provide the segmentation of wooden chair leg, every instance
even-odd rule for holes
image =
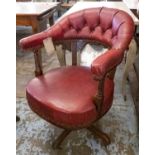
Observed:
[[[16,122],[20,121],[20,117],[18,116],[16,116]]]
[[[52,147],[54,148],[52,149],[61,149],[60,144],[61,146],[61,144],[67,136],[71,131],[72,130],[64,130],[59,136],[53,143]]]
[[[111,141],[108,135],[95,127],[96,126],[91,125],[93,126],[88,127],[87,129],[95,135],[102,139],[103,142],[105,146],[109,145],[111,142]]]

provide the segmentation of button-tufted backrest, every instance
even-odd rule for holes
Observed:
[[[132,19],[128,14],[123,11],[116,9],[101,7],[103,8],[92,8],[79,11],[69,15],[65,17],[49,29],[48,30],[48,35],[52,36],[53,40],[66,39],[85,39],[96,40],[113,48],[125,50],[130,42],[134,31],[134,24]]]
[[[134,23],[131,17],[125,12],[121,10],[109,8],[101,7],[103,8],[92,8],[79,11],[64,17],[63,19],[59,21],[51,27],[48,29],[40,33],[33,35],[33,37],[28,37],[20,41],[20,45],[23,49],[34,48],[39,46],[43,44],[43,40],[48,37],[52,37],[54,41],[56,40],[81,39],[86,39],[98,41],[104,45],[106,45],[110,47],[111,48],[120,49],[123,51],[127,48],[132,38],[134,31]]]

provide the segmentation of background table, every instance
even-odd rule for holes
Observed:
[[[49,19],[49,23],[52,24],[53,24],[53,13],[59,9],[60,5],[60,3],[58,2],[16,2],[16,25],[21,26],[32,26],[33,33],[37,33],[37,32],[41,31],[47,27],[46,22],[47,19]]]
[[[107,2],[99,1],[101,2],[86,2],[82,1],[84,2],[78,2],[73,5],[73,7],[72,7],[63,15],[57,20],[59,20],[66,16],[67,15],[68,15],[74,12],[88,8],[104,7],[102,6],[106,7],[119,9],[124,11],[131,15],[132,19],[133,18],[135,25],[138,25],[139,24],[139,20],[138,19],[127,6],[124,2],[115,2],[111,1]]]

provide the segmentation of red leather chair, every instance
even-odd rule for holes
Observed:
[[[113,79],[117,65],[121,63],[125,50],[128,46],[132,38],[134,31],[134,24],[132,19],[128,14],[123,11],[115,9],[101,7],[103,8],[92,8],[79,11],[65,17],[47,30],[20,40],[20,45],[24,50],[33,49],[36,67],[35,73],[36,77],[29,82],[26,89],[27,98],[29,105],[34,112],[47,121],[55,125],[64,129],[64,131],[53,144],[54,148],[57,148],[68,134],[73,130],[82,128],[86,128],[93,133],[101,138],[106,146],[111,142],[109,136],[96,128],[93,124],[96,121],[106,114],[112,105],[114,89],[114,84]],[[43,40],[51,36],[55,45],[67,40],[72,41],[71,47],[73,47],[72,55],[73,61],[73,66],[63,67],[57,68],[43,74],[40,58],[40,52],[38,49],[43,46]],[[98,42],[108,47],[109,51],[97,57],[92,63],[90,67],[76,66],[76,50],[75,42],[80,39]]]

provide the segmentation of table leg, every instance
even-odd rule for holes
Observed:
[[[61,4],[57,7],[57,12],[59,18],[61,15],[61,8],[62,10]],[[62,0],[56,0],[59,2],[63,3]]]
[[[58,17],[62,16],[61,15],[61,8],[59,8],[57,12],[58,12]]]
[[[129,72],[129,71],[134,62],[136,57],[137,49],[137,47],[136,42],[133,38],[129,46],[129,49],[128,49],[126,61],[123,74],[122,85],[122,92],[124,99],[125,101],[126,99],[125,85]]]
[[[49,19],[49,23],[51,27],[54,23],[54,12],[50,18]]]

